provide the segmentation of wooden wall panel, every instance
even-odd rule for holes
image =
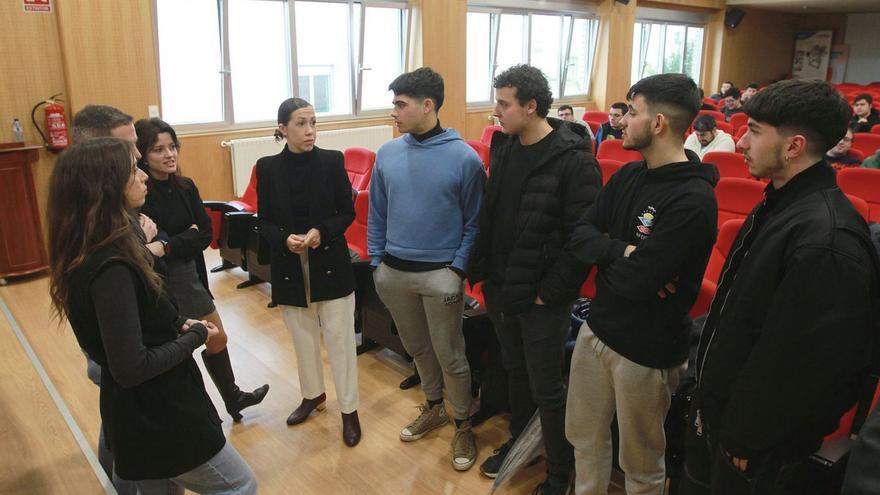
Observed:
[[[421,21],[422,45],[422,63],[443,75],[445,87],[445,100],[440,112],[441,123],[445,127],[451,127],[461,131],[465,129],[466,99],[466,33],[467,5],[466,0],[414,0],[410,2],[418,8]]]
[[[58,11],[58,24],[70,105],[75,111],[88,104],[106,104],[114,106],[137,118],[148,116],[148,105],[159,105],[159,84],[156,67],[151,1],[121,1],[65,0],[61,2],[54,2]]]
[[[635,15],[637,0],[633,0],[627,5],[620,4],[614,0],[603,0],[599,6],[598,13],[600,21],[599,37],[596,56],[592,78],[593,99],[598,108],[605,108],[615,101],[624,100],[626,92],[630,86],[632,56]]]
[[[737,87],[742,87],[754,80],[762,84],[783,78],[790,72],[793,54],[796,15],[785,13],[743,8],[745,15],[741,23],[735,28],[724,27],[724,39],[720,64],[718,85],[723,80],[732,80]],[[716,86],[712,88],[712,92],[718,90]]]
[[[21,120],[24,130],[26,145],[41,145],[42,140],[33,125],[30,117],[32,106],[56,93],[66,93],[57,25],[57,13],[25,13],[20,2],[6,1],[0,3],[0,55],[0,142],[12,141],[12,119],[17,117]],[[41,149],[38,161],[33,166],[35,186],[44,234],[46,228],[45,215],[49,181],[56,159],[54,154]],[[37,122],[42,127],[46,126],[41,111],[37,113]],[[70,112],[68,105],[68,124]]]

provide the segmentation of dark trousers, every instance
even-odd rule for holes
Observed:
[[[503,364],[508,376],[509,399],[511,414],[510,431],[514,438],[519,436],[536,410],[539,410],[545,444],[548,472],[556,477],[568,477],[573,468],[573,449],[565,436],[565,420],[566,392],[562,369],[565,356],[564,345],[570,329],[571,310],[569,306],[551,307],[534,305],[525,312],[514,315],[502,314],[499,310],[497,287],[486,281],[483,288],[488,314],[495,328],[501,348]]]
[[[747,470],[743,471],[736,467],[721,445],[707,440],[705,436],[697,435],[692,423],[687,430],[685,461],[685,472],[677,495],[813,495],[821,492],[816,484],[810,482],[807,458],[794,461],[781,461],[774,452],[765,453],[748,460]]]

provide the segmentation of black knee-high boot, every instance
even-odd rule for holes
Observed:
[[[232,416],[233,420],[237,422],[242,419],[241,410],[250,406],[258,404],[262,401],[268,392],[269,385],[265,384],[251,392],[244,392],[236,385],[227,347],[218,353],[209,355],[206,351],[202,351],[201,355],[207,371],[218,390],[225,404],[227,412]]]

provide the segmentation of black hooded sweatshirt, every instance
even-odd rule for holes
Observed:
[[[588,323],[591,329],[603,343],[626,358],[646,367],[669,368],[685,362],[688,357],[689,311],[698,294],[707,262],[717,235],[717,205],[713,188],[719,176],[714,165],[702,164],[696,154],[686,150],[688,160],[649,170],[645,161],[629,163],[612,176],[593,204],[575,228],[571,244],[573,254],[581,261],[598,267],[597,294],[592,302]],[[663,299],[657,293],[672,280],[678,289]],[[627,244],[637,247],[629,257],[623,257]]]

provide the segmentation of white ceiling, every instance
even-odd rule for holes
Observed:
[[[880,0],[727,0],[727,6],[741,6],[796,13],[810,13],[814,12],[837,13],[880,12]]]

